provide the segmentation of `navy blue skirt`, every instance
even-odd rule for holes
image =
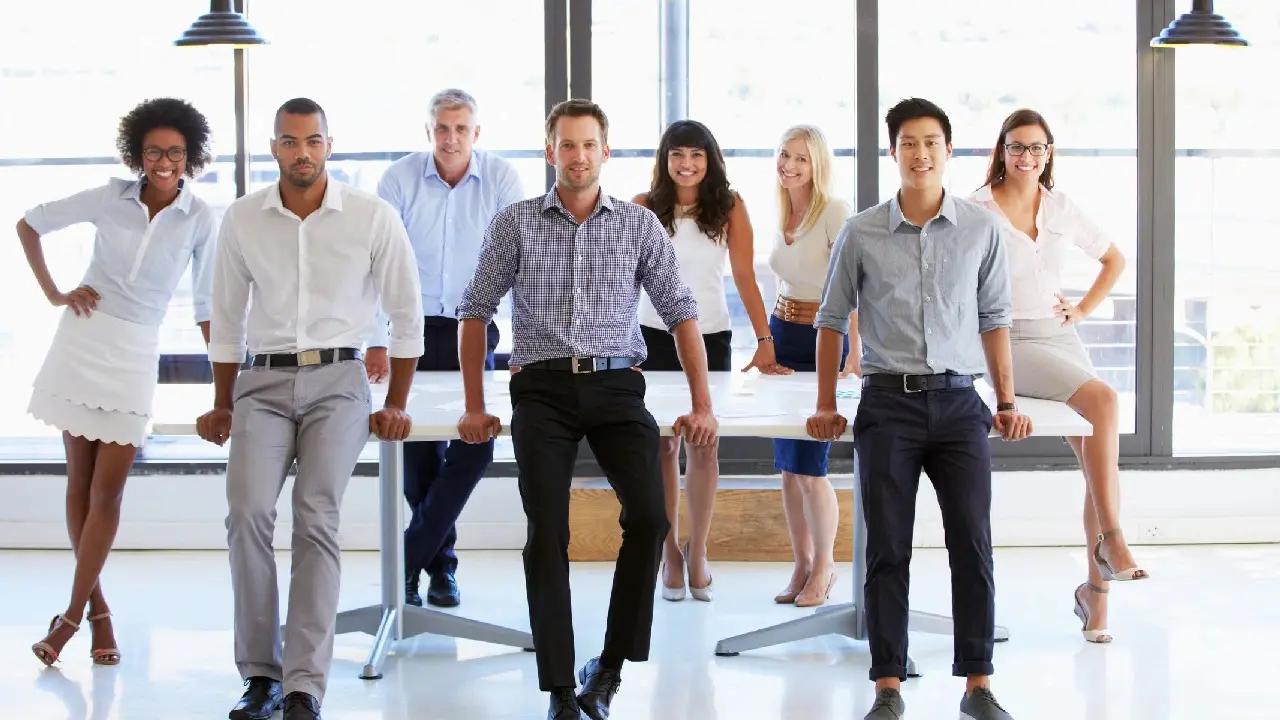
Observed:
[[[775,352],[778,363],[797,372],[816,372],[816,349],[817,329],[813,326],[790,322],[771,315],[769,321],[770,331],[774,338]],[[795,474],[818,477],[825,477],[828,473],[828,460],[831,443],[810,440],[774,439],[775,469]],[[840,363],[842,368],[849,351],[848,336],[846,334]]]

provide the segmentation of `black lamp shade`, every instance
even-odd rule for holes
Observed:
[[[211,0],[210,12],[199,17],[174,44],[178,46],[202,46],[219,45],[242,46],[262,45],[267,43],[240,13],[234,11],[231,7],[231,0]]]
[[[1221,15],[1214,13],[1212,0],[1193,0],[1193,9],[1175,20],[1155,38],[1150,43],[1153,48],[1169,48],[1187,46],[1221,46],[1244,47],[1249,44]]]

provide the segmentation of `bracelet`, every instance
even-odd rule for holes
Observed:
[[[761,337],[757,338],[758,344],[766,342],[773,342],[773,336],[771,335]]]
[[[1017,409],[1016,403],[997,403],[997,412],[1006,411],[1012,411]]]

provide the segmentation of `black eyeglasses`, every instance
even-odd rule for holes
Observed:
[[[166,157],[171,161],[176,163],[182,161],[186,156],[187,152],[184,147],[171,147],[166,150],[155,147],[151,147],[143,149],[143,156],[147,159],[153,162],[158,162],[162,157]]]
[[[1009,153],[1014,156],[1022,156],[1025,152],[1030,150],[1032,156],[1044,156],[1047,152],[1049,145],[1041,143],[1037,143],[1030,145],[1024,145],[1020,143],[1009,143],[1004,146]]]

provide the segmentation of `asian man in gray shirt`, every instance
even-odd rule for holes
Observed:
[[[990,529],[991,473],[988,437],[993,425],[1006,440],[1020,440],[1030,433],[1030,420],[1015,407],[1009,337],[1011,302],[1006,256],[995,217],[983,208],[944,191],[944,167],[951,154],[951,126],[945,113],[930,101],[913,98],[895,105],[886,116],[891,151],[903,181],[895,197],[848,220],[836,242],[816,325],[819,329],[817,352],[818,403],[807,430],[817,440],[833,440],[843,434],[847,420],[837,413],[835,390],[842,344],[854,310],[861,341],[862,396],[854,422],[867,533],[866,613],[877,699],[865,720],[899,720],[905,709],[899,689],[907,670],[909,566],[920,471],[927,473],[939,499],[951,567],[954,623],[954,675],[968,679],[960,705],[961,719],[1012,720],[990,691],[994,636],[994,584]],[[999,403],[993,416],[973,386],[988,371]]]

